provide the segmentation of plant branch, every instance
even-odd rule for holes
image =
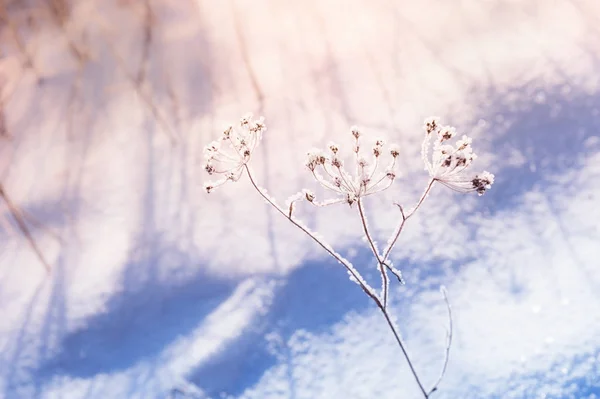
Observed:
[[[272,199],[258,186],[253,177],[248,165],[244,165],[244,168],[254,189],[272,206],[287,219],[306,234],[318,244],[327,252],[347,269],[348,272],[354,279],[368,296],[377,302],[380,302],[377,295],[360,274],[348,261],[339,254],[333,250],[333,248],[318,237],[305,226],[282,208]]]
[[[386,270],[386,266],[381,257],[377,249],[374,241],[369,231],[367,219],[363,203],[361,198],[359,197],[357,201],[358,203],[358,208],[364,232],[371,249],[378,262],[378,266],[380,270],[382,279],[382,292],[383,304],[384,308],[388,308],[387,307],[389,284],[389,279]]]
[[[425,199],[431,190],[433,185],[436,180],[432,178],[429,182],[426,188],[420,198],[416,206],[407,213],[405,213],[401,205],[396,204],[400,209],[402,218],[388,242],[388,244],[383,253],[383,261],[386,261],[390,253],[397,241],[403,229],[405,223],[418,209],[422,204]]]
[[[381,263],[397,278],[398,282],[402,285],[406,284],[405,283],[404,279],[403,279],[401,271],[397,269],[392,265],[386,262]]]
[[[449,327],[447,333],[447,342],[445,352],[445,356],[443,366],[439,376],[427,395],[429,396],[438,389],[438,386],[442,380],[446,372],[449,360],[450,350],[452,342],[453,334],[453,323],[451,307],[447,294],[447,290],[444,286],[440,286],[440,290],[443,296],[447,307]]]
[[[331,247],[318,237],[299,221],[294,218],[284,209],[277,205],[275,201],[268,196],[265,191],[257,185],[247,164],[245,164],[244,168],[254,189],[261,195],[266,202],[272,206],[282,215],[306,234],[346,268],[348,272],[354,279],[368,296],[372,299],[383,314],[403,354],[416,381],[424,397],[427,399],[429,395],[425,389],[416,371],[407,351],[404,343],[386,308],[379,297],[363,278],[350,262],[334,251]]]
[[[409,356],[404,343],[402,339],[386,309],[380,303],[376,303],[383,314],[389,326],[392,331],[397,342],[402,351],[404,356],[415,379],[425,399],[429,398],[430,393],[427,393],[419,377]]]

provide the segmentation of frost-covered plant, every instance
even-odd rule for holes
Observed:
[[[235,182],[245,173],[256,191],[277,211],[306,234],[345,267],[351,280],[357,283],[361,288],[375,303],[383,314],[399,346],[424,397],[428,398],[436,390],[446,371],[452,338],[452,314],[445,288],[440,287],[448,309],[449,325],[445,357],[441,373],[431,388],[427,390],[421,381],[408,354],[398,328],[392,320],[388,311],[389,273],[393,274],[400,283],[404,284],[401,272],[392,265],[389,256],[401,233],[407,220],[418,210],[436,182],[462,193],[475,192],[482,196],[494,183],[494,175],[486,171],[474,175],[466,173],[476,156],[471,149],[471,139],[466,136],[454,141],[456,133],[453,127],[440,125],[438,118],[427,118],[424,124],[425,136],[422,146],[422,158],[430,177],[427,185],[416,205],[407,210],[396,202],[400,212],[399,222],[383,250],[379,250],[371,234],[364,206],[364,197],[382,192],[391,186],[397,177],[396,166],[400,152],[397,146],[391,145],[387,149],[383,140],[376,140],[372,147],[364,147],[361,142],[362,132],[356,127],[351,128],[353,162],[349,172],[344,164],[340,148],[337,144],[331,142],[326,150],[312,150],[307,154],[306,167],[320,185],[335,194],[334,198],[318,201],[314,193],[305,189],[289,198],[285,207],[280,206],[256,181],[249,164],[266,128],[263,118],[253,119],[251,113],[241,118],[239,125],[227,127],[219,139],[205,147],[205,170],[208,174],[219,176],[219,180],[205,184],[207,193],[230,181]],[[370,286],[350,261],[338,253],[319,235],[311,230],[294,215],[294,208],[297,201],[305,201],[319,207],[342,203],[352,206],[356,204],[365,237],[376,260],[382,283],[380,293]]]

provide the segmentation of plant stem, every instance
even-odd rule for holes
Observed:
[[[423,395],[426,399],[429,398],[430,393],[427,393],[420,379],[408,354],[404,343],[397,330],[387,311],[380,303],[376,303],[383,314],[389,326],[392,331],[397,342],[402,351],[404,356],[415,379]]]
[[[398,331],[390,317],[385,306],[375,292],[366,282],[357,270],[346,260],[340,255],[335,252],[330,246],[314,235],[309,229],[293,218],[282,208],[278,205],[257,185],[247,164],[244,167],[252,185],[257,192],[272,206],[282,215],[293,224],[300,229],[324,249],[334,258],[344,266],[351,275],[355,279],[366,294],[372,299],[383,314],[402,352],[417,383],[425,399],[429,399],[429,395],[425,389],[419,377],[409,356],[404,343]],[[422,202],[426,193],[425,193],[421,201]],[[429,189],[432,183],[429,184]]]
[[[386,261],[390,253],[397,241],[403,229],[405,223],[418,209],[422,204],[425,199],[431,190],[432,186],[436,180],[433,177],[429,182],[426,188],[420,198],[416,206],[407,214],[405,214],[401,206],[400,209],[402,214],[402,218],[391,238],[388,242],[387,246],[383,252],[383,262]]]
[[[384,265],[384,261],[382,260],[369,231],[368,226],[366,215],[363,204],[362,199],[359,197],[357,201],[358,205],[358,208],[363,228],[366,238],[370,245],[372,251],[378,262],[378,266],[380,270],[382,278],[382,289],[383,307],[387,308],[388,295],[389,285],[389,281],[386,269]]]
[[[445,351],[445,356],[443,366],[439,376],[435,383],[433,385],[428,394],[429,395],[436,391],[446,372],[449,359],[450,351],[453,335],[453,323],[451,306],[448,298],[446,289],[443,285],[440,289],[443,296],[447,307],[449,327],[448,328],[447,343]]]
[[[244,167],[252,185],[259,194],[272,206],[287,219],[311,238],[335,259],[343,265],[351,275],[358,283],[366,294],[373,299],[379,301],[379,299],[374,291],[366,282],[354,267],[345,259],[341,255],[337,253],[327,244],[317,237],[306,227],[292,217],[282,208],[273,201],[256,183],[248,166],[244,164]]]

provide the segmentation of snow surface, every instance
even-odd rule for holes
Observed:
[[[479,158],[473,167],[496,174],[496,184],[484,197],[462,196],[438,186],[406,227],[391,257],[408,282],[403,288],[392,284],[391,305],[417,368],[428,386],[437,377],[444,355],[446,312],[438,286],[446,285],[453,308],[455,332],[449,367],[436,398],[596,398],[600,396],[600,133],[600,3],[594,0],[420,0],[307,0],[151,0],[73,0],[66,19],[57,18],[42,2],[4,2],[25,44],[20,48],[8,24],[0,25],[0,104],[7,131],[0,136],[0,182],[14,203],[27,212],[30,231],[53,268],[50,277],[0,200],[0,398],[419,398],[419,391],[379,311],[347,276],[345,270],[265,204],[245,179],[208,195],[203,192],[202,148],[247,110],[265,116],[268,129],[252,163],[260,182],[280,203],[303,188],[316,189],[302,165],[306,150],[334,141],[345,143],[351,125],[360,125],[365,133],[401,144],[401,176],[390,191],[366,201],[377,242],[385,242],[400,216],[392,201],[413,205],[428,181],[420,159],[421,121],[434,114],[472,136]],[[358,214],[342,205],[316,211],[298,203],[295,212],[362,270],[372,285],[380,281],[360,232]]]

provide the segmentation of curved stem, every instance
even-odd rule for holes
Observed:
[[[449,325],[447,335],[447,341],[443,366],[438,378],[428,393],[429,396],[438,389],[438,386],[442,380],[445,374],[449,360],[450,350],[452,342],[453,334],[453,323],[451,306],[448,298],[446,289],[443,285],[440,290],[444,298],[447,308]]]

